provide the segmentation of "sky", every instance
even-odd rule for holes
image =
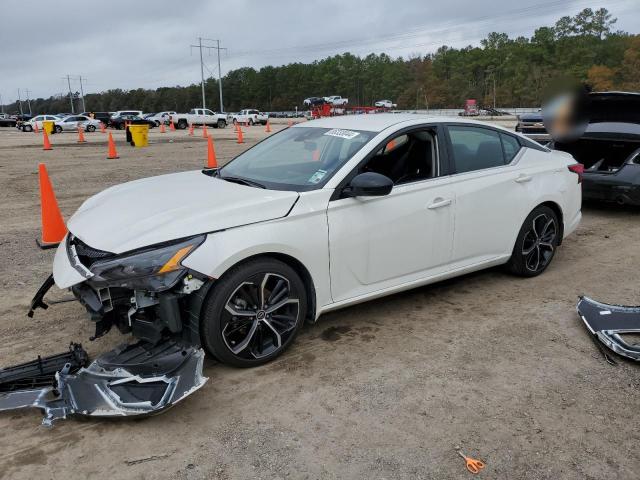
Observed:
[[[597,2],[581,0],[458,0],[437,1],[417,0],[223,0],[83,1],[1,0],[0,5],[0,103],[8,104],[20,97],[38,98],[68,92],[67,75],[71,75],[71,91],[80,91],[79,76],[83,77],[84,94],[115,88],[129,89],[184,85],[200,82],[199,51],[189,46],[197,43],[197,37],[220,40],[222,73],[243,66],[259,67],[294,62],[308,62],[347,51],[362,55],[385,52],[394,57],[429,54],[444,44],[455,47],[476,45],[491,31],[505,32],[511,36],[531,36],[536,28],[553,23],[563,15],[574,15],[584,8],[607,8],[618,20],[614,29],[640,33],[640,0],[601,0]],[[204,50],[205,76],[218,76],[216,50]],[[208,39],[204,44],[216,45]]]

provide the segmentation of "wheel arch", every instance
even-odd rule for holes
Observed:
[[[559,234],[559,238],[558,245],[562,244],[564,233],[564,217],[563,212],[561,206],[557,203],[553,201],[549,200],[541,203],[531,210],[532,211],[541,206],[545,206],[549,208],[554,211],[554,212],[558,218],[560,231]]]
[[[305,314],[305,320],[311,322],[315,322],[316,318],[317,304],[315,285],[311,274],[305,265],[299,260],[291,255],[275,251],[263,252],[247,256],[229,266],[224,271],[220,276],[224,276],[225,273],[231,269],[237,267],[254,260],[264,258],[269,258],[278,260],[286,264],[294,270],[300,277],[305,285],[305,289],[308,301],[307,310]]]

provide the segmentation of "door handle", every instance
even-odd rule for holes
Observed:
[[[451,199],[446,199],[446,200],[439,197],[434,200],[434,202],[430,204],[427,208],[431,210],[441,208],[449,205],[453,202],[452,201]]]
[[[515,182],[520,183],[525,183],[531,181],[533,177],[529,175],[524,174],[520,174],[515,180]]]

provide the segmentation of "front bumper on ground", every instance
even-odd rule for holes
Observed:
[[[633,345],[626,342],[623,337],[624,334],[640,334],[640,306],[621,306],[602,303],[583,296],[578,299],[577,311],[591,334],[604,345],[619,355],[635,360],[640,362],[640,345]]]
[[[142,342],[132,345],[124,345],[100,356],[87,367],[70,374],[70,364],[55,374],[56,384],[37,388],[16,390],[0,393],[0,411],[34,407],[44,411],[43,425],[51,426],[54,421],[72,415],[103,417],[141,416],[159,413],[169,408],[203,386],[208,379],[202,375],[204,353],[202,349],[182,345],[172,340],[154,345]]]

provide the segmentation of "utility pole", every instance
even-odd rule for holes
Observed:
[[[87,112],[85,102],[83,90],[82,78],[81,74],[79,77],[80,87],[81,98],[82,100],[83,112]]]
[[[66,77],[68,84],[69,93],[69,97],[71,109],[71,113],[74,114],[75,112],[74,110],[73,97],[70,84],[70,75],[67,74]]]
[[[23,115],[23,111],[21,99],[20,94],[20,89],[18,89],[18,101],[20,113],[20,115]]]
[[[30,91],[29,89],[25,89],[26,96],[28,104],[29,111],[29,115],[32,115],[32,111],[30,101]]]
[[[198,48],[199,50],[201,67],[201,79],[202,101],[202,108],[206,108],[205,83],[204,77],[203,48],[211,50],[213,49],[217,50],[218,58],[218,79],[219,91],[220,113],[224,112],[222,91],[221,72],[220,50],[228,50],[225,48],[220,47],[220,40],[200,37],[197,37],[198,41],[198,45],[190,45],[190,48]],[[216,46],[203,45],[202,41],[209,42],[216,42]]]
[[[0,113],[4,114],[5,113],[4,110],[4,105],[2,101],[2,96],[0,93]]]

